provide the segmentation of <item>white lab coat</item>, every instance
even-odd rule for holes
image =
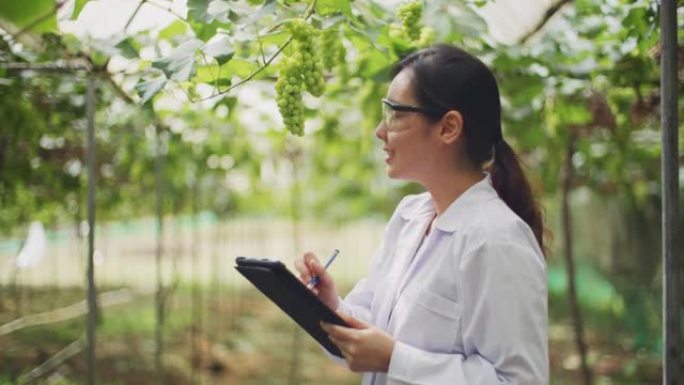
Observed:
[[[423,236],[436,211],[430,193],[408,196],[401,201],[388,223],[382,244],[371,263],[369,274],[357,284],[341,303],[340,310],[387,331],[395,340],[388,373],[364,373],[363,385],[407,384],[442,385],[519,384],[523,385],[548,384],[547,289],[544,257],[531,230],[498,196],[488,176],[466,191],[436,220],[428,236]]]

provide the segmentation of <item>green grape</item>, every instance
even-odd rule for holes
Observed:
[[[419,47],[423,48],[428,46],[434,42],[436,37],[436,34],[433,28],[429,27],[423,27],[421,30],[420,37],[417,43],[418,47]]]
[[[276,94],[276,101],[284,123],[286,127],[292,134],[301,136],[303,132],[304,121],[303,116],[302,88],[301,75],[301,66],[296,57],[284,57],[280,63],[281,68],[279,77],[275,84]]]
[[[327,70],[332,70],[337,65],[341,65],[346,64],[346,51],[340,40],[338,30],[332,28],[324,31],[321,35],[320,47],[321,47],[323,67]]]
[[[404,32],[403,26],[399,25],[395,23],[391,23],[389,26],[388,36],[393,39],[403,39],[405,35]]]
[[[318,31],[304,20],[298,19],[288,24],[295,42],[295,58],[300,62],[301,68],[301,74],[307,91],[315,96],[321,96],[325,88],[325,83],[323,75],[323,65],[318,54],[319,51],[316,42]]]
[[[413,41],[419,40],[421,32],[421,18],[423,9],[422,2],[415,0],[402,4],[397,11],[397,15],[402,22],[404,32],[409,39]]]

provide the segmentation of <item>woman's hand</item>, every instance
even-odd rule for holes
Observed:
[[[336,311],[339,305],[339,299],[332,276],[327,272],[314,253],[308,252],[301,257],[295,259],[295,269],[299,272],[301,281],[307,286],[313,276],[318,276],[318,283],[311,289],[331,310]]]
[[[387,372],[389,367],[391,357],[394,346],[394,342],[393,338],[379,328],[367,324],[355,318],[338,312],[338,315],[352,327],[345,327],[323,322],[320,324],[332,342],[339,348],[352,371],[359,372],[373,371],[378,372]]]

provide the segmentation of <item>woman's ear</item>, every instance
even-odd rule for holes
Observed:
[[[463,120],[462,116],[459,111],[454,110],[450,110],[443,116],[441,122],[441,126],[439,136],[443,143],[447,144],[451,144],[457,141],[462,137],[463,133]]]

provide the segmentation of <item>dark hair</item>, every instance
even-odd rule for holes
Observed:
[[[474,165],[483,166],[494,158],[489,170],[493,186],[503,201],[522,219],[530,226],[542,251],[546,253],[543,237],[544,231],[542,215],[516,154],[503,138],[501,126],[501,111],[499,90],[495,77],[488,67],[477,58],[461,49],[450,45],[437,44],[409,55],[396,64],[392,71],[392,78],[405,69],[412,70],[414,95],[422,107],[441,111],[456,110],[462,115],[467,157]]]

